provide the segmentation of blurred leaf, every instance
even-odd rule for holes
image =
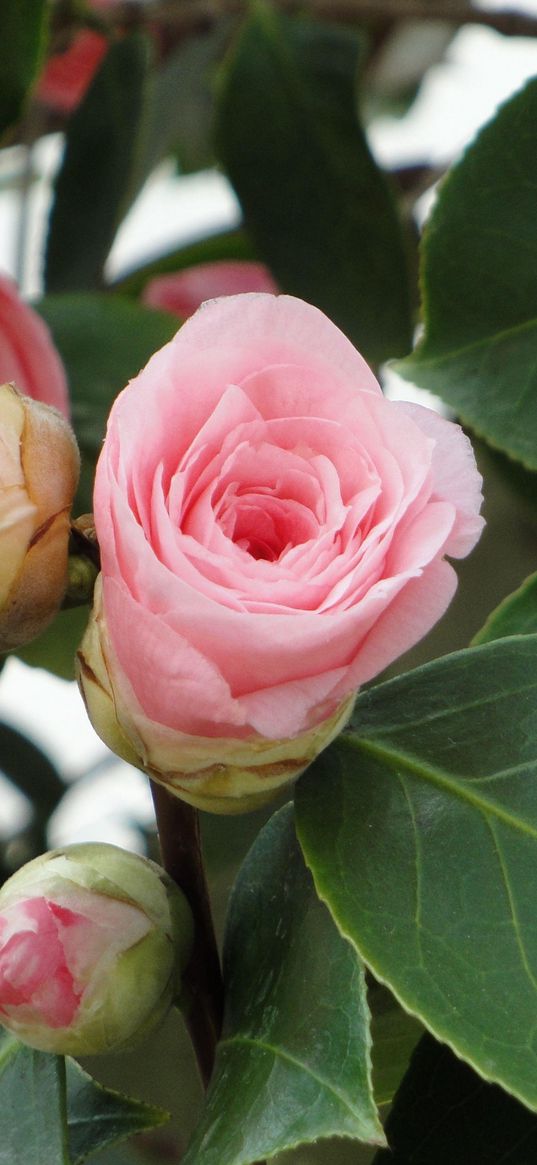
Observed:
[[[69,1133],[69,1147],[72,1165],[80,1165],[92,1154],[110,1145],[139,1133],[159,1126],[169,1119],[169,1115],[163,1110],[108,1089],[100,1085],[70,1057],[66,1059],[67,1105],[67,1114]]]
[[[223,1037],[218,1047],[217,1060],[201,1121],[184,1159],[184,1165],[247,1165],[287,1148],[339,1133],[378,1144],[384,1143],[371,1090],[369,1051],[369,1022],[363,970],[350,945],[340,937],[327,911],[318,900],[295,839],[292,810],[289,806],[275,814],[256,841],[241,870],[231,899],[224,955],[227,1007]]]
[[[501,108],[494,120],[486,126],[442,184],[436,205],[425,232],[422,251],[422,273],[425,325],[424,338],[413,353],[395,367],[402,376],[442,396],[468,425],[487,441],[531,469],[537,469],[537,268],[534,258],[535,217],[537,86],[536,79]]]
[[[491,614],[483,627],[474,638],[473,644],[477,645],[486,643],[513,635],[537,633],[537,572],[527,578],[517,590],[506,598]]]
[[[401,1003],[486,1078],[498,1082],[531,1107],[537,1107],[536,1045],[533,1037],[537,995],[537,931],[535,924],[537,870],[537,635],[507,639],[456,653],[359,695],[353,720],[355,730],[322,755],[298,785],[296,806],[299,837],[321,898],[327,902],[342,933],[351,940],[376,977],[389,986]]]
[[[236,230],[219,233],[182,247],[176,251],[164,255],[123,278],[112,286],[112,290],[131,296],[139,295],[149,280],[158,275],[172,273],[201,263],[232,259],[247,260],[256,258],[251,242],[243,231]]]
[[[368,998],[372,1016],[372,1048],[374,1093],[377,1104],[383,1105],[391,1102],[407,1069],[412,1052],[423,1031],[423,1026],[416,1018],[403,1010],[391,994],[377,982],[369,985]]]
[[[147,129],[144,135],[144,147],[140,154],[134,184],[139,187],[161,159],[171,153],[176,154],[185,173],[215,165],[211,137],[214,103],[211,85],[212,73],[229,36],[229,20],[219,20],[200,36],[187,37],[151,76],[148,95]]]
[[[0,59],[0,137],[21,115],[26,95],[36,76],[43,56],[47,21],[47,0],[0,0],[0,44],[2,48]]]
[[[43,668],[65,680],[73,680],[75,656],[87,623],[89,614],[88,607],[80,607],[60,611],[46,630],[36,639],[16,651],[17,657],[30,666]]]
[[[278,14],[263,3],[255,3],[221,79],[217,135],[218,151],[237,192],[260,257],[268,264],[281,288],[318,305],[350,336],[367,358],[377,361],[407,351],[411,339],[407,259],[395,205],[385,178],[373,160],[357,118],[355,84],[362,43],[351,31]]]
[[[45,284],[48,291],[58,292],[98,287],[102,282],[103,268],[123,212],[128,204],[144,106],[144,88],[149,58],[149,41],[139,33],[133,33],[112,44],[83,101],[68,123],[64,159],[55,184],[55,195],[51,213],[46,253]]]
[[[91,512],[94,466],[104,435],[109,410],[116,396],[147,362],[152,354],[170,340],[177,330],[177,320],[170,315],[149,310],[125,298],[104,294],[78,294],[47,297],[35,306],[49,326],[68,373],[72,406],[72,419],[83,456],[82,478],[77,499],[78,512]]]
[[[67,1137],[65,1091],[65,1071],[63,1058],[34,1050],[22,1044],[7,1033],[0,1032],[0,1165],[71,1165],[67,1149]]]
[[[458,1165],[465,1161],[478,1165],[529,1165],[537,1159],[537,1117],[499,1088],[483,1082],[468,1066],[460,1062],[447,1047],[441,1046],[428,1034],[420,1041],[387,1122],[386,1128],[390,1149],[382,1150],[375,1156],[374,1165],[437,1165]]]
[[[35,745],[21,733],[9,725],[0,723],[0,769],[32,802],[40,816],[48,818],[63,795],[65,787],[56,769],[46,755]]]

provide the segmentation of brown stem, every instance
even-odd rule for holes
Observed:
[[[441,21],[458,25],[477,24],[488,27],[508,36],[537,36],[537,18],[523,12],[511,11],[489,11],[472,7],[464,0],[273,0],[275,6],[286,11],[305,11],[317,17],[350,24],[375,23],[386,20],[426,20]],[[212,23],[224,15],[245,13],[248,9],[245,0],[155,0],[147,9],[147,17],[153,22],[164,22],[177,29],[194,30],[206,23]],[[137,13],[140,18],[144,13],[144,4],[134,4],[131,0],[103,17],[103,21],[112,26],[125,20],[125,15]]]
[[[183,978],[186,998],[191,1001],[185,1018],[196,1056],[203,1084],[207,1087],[213,1068],[216,1046],[220,1034],[222,1018],[223,990],[220,965],[202,856],[198,812],[168,792],[163,786],[152,782],[151,786],[159,833],[163,866],[186,896],[192,909],[195,925],[195,935],[193,952]]]

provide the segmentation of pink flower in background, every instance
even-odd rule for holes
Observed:
[[[8,278],[0,275],[0,383],[13,381],[21,392],[37,401],[54,406],[67,417],[69,413],[68,389],[64,367],[45,323],[20,297],[15,284]]]
[[[55,53],[46,63],[37,86],[37,95],[42,102],[62,114],[70,114],[77,106],[84,96],[108,49],[108,39],[101,33],[92,29],[83,28],[75,33],[69,45],[61,52]],[[90,0],[90,7],[97,11],[115,8],[119,0]]]
[[[63,114],[70,114],[81,101],[106,53],[108,45],[106,37],[99,32],[89,29],[83,29],[76,33],[70,45],[62,52],[54,54],[47,62],[38,83],[37,94],[40,100],[51,108]]]
[[[251,292],[276,293],[278,289],[268,269],[261,263],[249,261],[232,261],[222,260],[197,265],[172,274],[156,277],[148,282],[142,294],[142,301],[154,308],[168,311],[183,319],[190,317],[203,302],[220,296]]]
[[[459,427],[418,406],[385,399],[373,374],[345,336],[318,309],[289,296],[243,295],[207,302],[115,401],[97,471],[94,507],[102,564],[94,614],[81,650],[81,681],[94,726],[111,746],[192,803],[231,813],[269,798],[273,788],[297,775],[338,731],[349,714],[355,691],[420,639],[442,615],[456,590],[456,574],[444,556],[465,557],[482,532],[480,480],[470,443]]]

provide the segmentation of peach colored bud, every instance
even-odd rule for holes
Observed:
[[[55,409],[21,395],[12,384],[0,385],[0,652],[8,651],[25,643],[40,633],[50,621],[61,603],[66,588],[69,524],[69,514],[78,479],[79,455],[74,436],[66,421]]]
[[[155,863],[108,844],[82,844],[45,854],[24,866],[0,889],[0,1022],[21,1040],[40,1050],[76,1055],[109,1052],[129,1044],[157,1024],[180,993],[182,972],[190,955],[193,931],[191,912],[183,894]]]

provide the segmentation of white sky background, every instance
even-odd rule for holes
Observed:
[[[95,764],[100,770],[72,788],[52,823],[50,845],[91,839],[109,841],[135,849],[139,843],[133,821],[148,825],[152,819],[152,806],[146,780],[141,774],[111,756],[92,730],[76,687],[11,658],[0,676],[0,718],[19,727],[45,750],[65,777],[71,780]],[[537,72],[537,41],[505,38],[487,29],[472,26],[459,33],[449,48],[444,63],[432,69],[410,113],[403,119],[380,118],[371,128],[369,139],[380,162],[391,165],[420,161],[442,164],[455,157],[499,103]],[[120,229],[110,257],[109,274],[115,276],[212,229],[235,225],[239,216],[237,202],[224,177],[213,172],[178,179],[171,164],[164,163],[151,178]],[[58,136],[43,141],[36,160],[43,179],[35,184],[30,201],[30,261],[25,272],[26,293],[39,293],[39,256],[49,197],[49,181],[62,150]],[[21,152],[15,148],[0,154],[0,268],[15,276],[18,206],[15,194],[4,186],[6,178],[21,165]],[[14,826],[23,823],[27,810],[25,799],[0,776],[0,838],[9,836]],[[514,3],[489,0],[481,6],[491,9],[515,8],[537,15],[537,0]]]

